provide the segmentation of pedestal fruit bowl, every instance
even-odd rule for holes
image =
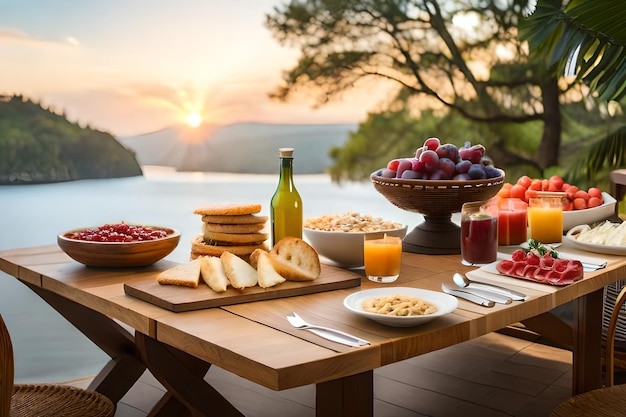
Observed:
[[[424,216],[424,221],[418,225],[406,235],[403,241],[403,251],[415,253],[434,254],[453,254],[460,253],[460,227],[451,221],[452,213],[460,212],[462,205],[466,202],[487,200],[496,195],[504,183],[504,171],[498,170],[500,175],[492,178],[471,180],[432,180],[392,178],[381,177],[380,170],[370,175],[371,180],[376,190],[394,205],[406,211],[419,213]]]

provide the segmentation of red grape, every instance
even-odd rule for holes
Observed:
[[[428,149],[429,150],[436,151],[436,150],[440,145],[440,140],[437,138],[433,137],[428,139],[424,142],[424,147]]]
[[[439,167],[439,157],[435,151],[431,150],[425,150],[420,157],[420,161],[424,163],[424,171],[431,174],[435,172]]]

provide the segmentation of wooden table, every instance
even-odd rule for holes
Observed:
[[[499,282],[530,295],[527,301],[485,308],[459,299],[459,307],[454,313],[438,318],[423,326],[411,328],[387,327],[354,315],[342,306],[343,299],[353,292],[382,285],[362,279],[360,287],[330,291],[321,293],[186,312],[175,313],[126,295],[123,288],[124,283],[154,278],[158,272],[173,265],[167,259],[145,268],[118,269],[88,268],[70,259],[56,245],[0,251],[0,269],[18,279],[40,296],[109,355],[111,360],[92,382],[91,387],[118,402],[146,368],[169,390],[150,415],[172,415],[241,416],[239,412],[202,379],[213,364],[273,390],[281,390],[316,383],[316,415],[321,416],[373,416],[373,372],[376,368],[466,341],[515,323],[543,314],[557,306],[573,300],[575,305],[573,383],[573,394],[601,387],[601,341],[602,287],[626,276],[626,258],[606,255],[595,255],[608,260],[607,268],[589,273],[579,282],[561,288],[493,275],[461,265],[459,255],[424,255],[404,253],[401,276],[394,285],[415,287],[440,291],[442,281],[450,281],[453,272],[469,272],[470,277]],[[294,329],[288,325],[284,315],[294,310],[310,321],[347,331],[372,342],[370,346],[354,348],[327,341],[309,332]]]

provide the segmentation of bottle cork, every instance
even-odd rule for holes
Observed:
[[[280,157],[292,157],[293,155],[294,148],[279,148],[279,153]]]

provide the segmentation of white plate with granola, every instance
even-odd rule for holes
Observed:
[[[392,221],[352,212],[339,215],[327,215],[306,219],[303,230],[303,238],[317,250],[318,254],[327,259],[337,266],[345,268],[356,268],[363,267],[363,241],[365,235],[386,233],[388,235],[403,238],[406,234],[408,226]]]
[[[360,291],[352,294],[344,299],[344,306],[349,310],[357,314],[385,325],[396,327],[412,327],[425,324],[436,318],[453,312],[458,306],[457,298],[441,292],[409,287],[387,287]]]

